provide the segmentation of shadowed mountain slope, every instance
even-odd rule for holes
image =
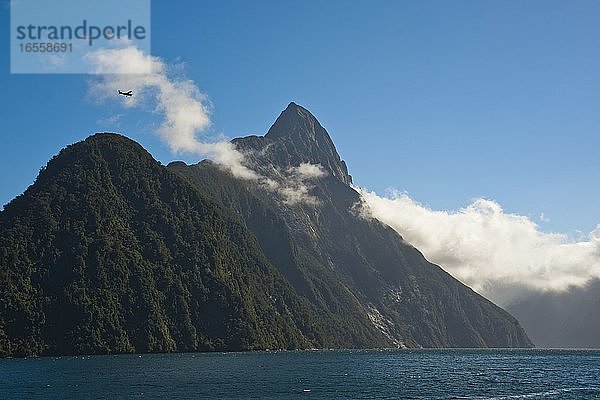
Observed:
[[[531,343],[515,318],[458,281],[437,266],[428,262],[419,251],[402,239],[394,230],[375,220],[363,217],[360,212],[360,196],[352,187],[346,164],[339,156],[327,132],[310,112],[292,102],[281,114],[266,135],[235,139],[233,143],[245,154],[248,164],[271,182],[270,190],[255,181],[239,182],[207,161],[191,166],[173,162],[169,167],[189,180],[200,191],[207,194],[227,207],[236,210],[256,236],[264,252],[300,294],[321,310],[337,314],[340,302],[364,327],[371,323],[393,346],[424,347],[530,347]],[[299,181],[296,173],[304,165],[323,172]],[[290,201],[289,192],[297,191],[305,200]],[[332,300],[330,293],[334,286],[338,295]],[[275,225],[278,233],[273,235]]]

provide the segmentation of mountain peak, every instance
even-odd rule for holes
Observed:
[[[269,145],[269,154],[273,152],[271,162],[279,164],[283,167],[296,166],[303,162],[307,162],[321,165],[332,175],[348,184],[352,182],[345,163],[340,157],[328,133],[310,111],[294,102],[290,102],[286,108],[281,113],[264,137],[265,141],[254,139],[238,139],[233,141],[242,148]]]
[[[305,108],[291,101],[284,111],[282,111],[280,115],[264,137],[274,139],[280,137],[299,137],[304,136],[308,138],[314,139],[317,133],[325,136],[331,141],[327,133],[314,116]]]

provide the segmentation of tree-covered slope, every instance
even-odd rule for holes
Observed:
[[[287,223],[269,201],[262,199],[251,190],[257,183],[240,181],[207,160],[195,166],[189,166],[180,162],[170,163],[168,168],[186,178],[200,191],[233,210],[242,217],[248,228],[255,234],[264,253],[296,290],[314,306],[319,325],[326,333],[328,347],[356,348],[395,347],[394,343],[381,332],[370,320],[368,314],[353,293],[332,269],[326,266],[311,252],[298,245]]]
[[[147,352],[319,347],[327,343],[311,308],[300,298],[263,255],[254,237],[233,213],[202,196],[187,183],[154,160],[141,146],[121,135],[98,134],[60,151],[40,173],[35,183],[0,212],[0,355],[79,354],[125,352]]]

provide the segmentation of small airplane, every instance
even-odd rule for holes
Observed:
[[[122,92],[120,89],[118,92],[119,94],[124,96],[131,97],[132,95],[132,90],[131,90],[127,92]]]

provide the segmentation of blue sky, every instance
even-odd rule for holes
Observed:
[[[529,216],[548,231],[589,232],[600,222],[600,156],[600,2],[594,1],[338,1],[248,1],[198,2],[152,1],[152,53],[171,63],[183,64],[183,72],[199,86],[213,104],[211,133],[230,137],[264,133],[290,100],[309,108],[329,131],[357,184],[382,193],[390,186],[409,193],[412,198],[435,209],[456,209],[468,205],[474,197],[497,200],[507,211]],[[0,149],[0,203],[6,203],[32,183],[40,167],[63,147],[108,127],[138,140],[162,163],[177,159],[195,161],[187,155],[174,155],[152,134],[160,118],[147,110],[126,110],[114,105],[99,105],[87,96],[89,75],[11,75],[8,51],[9,11],[5,5],[0,11],[0,99],[2,138]],[[108,118],[122,113],[118,127],[105,122]],[[550,222],[539,220],[542,211]]]

